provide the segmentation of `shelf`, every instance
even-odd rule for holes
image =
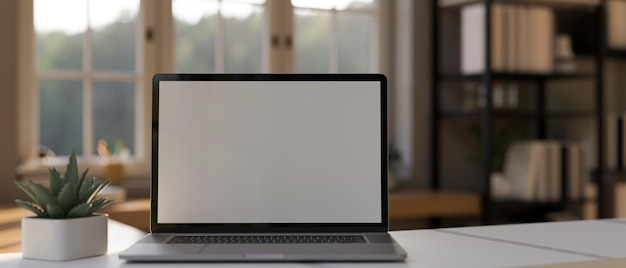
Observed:
[[[564,73],[542,74],[532,74],[516,73],[496,72],[492,72],[491,76],[492,80],[504,80],[527,81],[547,80],[564,79],[595,79],[595,74],[587,73],[578,73],[568,74]],[[477,80],[481,80],[484,74],[472,74],[468,75],[460,74],[442,74],[438,77],[444,81],[458,81]]]
[[[491,202],[491,211],[494,212],[502,219],[519,223],[544,222],[549,220],[548,215],[549,213],[563,211],[567,210],[569,207],[584,204],[586,200],[559,201],[549,202],[537,202],[514,200],[495,200]]]
[[[440,156],[446,154],[449,149],[440,145],[456,137],[442,137],[441,132],[450,130],[448,125],[461,126],[468,124],[476,124],[484,129],[494,129],[485,136],[492,141],[496,136],[498,128],[504,127],[503,122],[530,126],[532,139],[544,139],[549,137],[554,124],[564,122],[597,122],[602,116],[600,107],[604,106],[605,98],[603,65],[597,64],[606,59],[626,60],[626,49],[606,48],[603,40],[596,38],[595,33],[601,32],[602,23],[595,23],[606,19],[606,0],[436,0],[432,9],[432,47],[436,48],[431,57],[434,85],[431,92],[431,102],[435,104],[431,109],[431,138],[430,157],[436,160],[431,163],[432,185],[440,185],[443,178],[441,165],[446,159]],[[464,7],[468,5],[479,5],[484,3],[496,4],[535,5],[552,9],[555,22],[554,27],[571,34],[576,31],[560,28],[568,28],[570,20],[577,22],[570,27],[585,28],[580,35],[572,36],[572,48],[576,53],[576,57],[589,56],[583,61],[592,63],[572,73],[552,72],[544,73],[498,69],[495,72],[493,66],[485,71],[474,74],[462,74],[460,68],[452,69],[454,57],[458,66],[462,66],[462,55],[457,53],[463,44],[448,46],[440,44],[461,39],[462,30],[459,21],[463,18]],[[626,174],[604,172],[598,175],[598,190],[604,194],[602,198],[561,202],[527,202],[511,200],[494,200],[494,196],[486,189],[491,189],[492,184],[490,175],[493,164],[482,163],[479,168],[483,202],[483,223],[488,224],[495,223],[499,220],[509,220],[518,218],[512,222],[543,221],[572,216],[578,216],[580,208],[590,202],[598,205],[598,217],[612,217],[611,208],[612,197],[607,189],[612,187],[611,180],[626,179]],[[526,84],[519,91],[529,89],[523,102],[528,104],[512,109],[497,109],[492,106],[500,102],[489,102],[489,107],[468,106],[463,105],[463,96],[470,93],[482,96],[486,88],[482,80],[488,77],[492,85],[514,83]],[[582,102],[569,110],[558,111],[552,101],[552,82],[557,83],[566,82],[580,85],[581,89],[593,96],[576,96]],[[480,152],[491,158],[500,151],[490,142],[480,144]],[[604,159],[595,153],[588,156],[600,165],[604,165]],[[596,137],[587,137],[599,149],[602,142]],[[481,15],[483,22],[488,20],[490,15],[484,12],[484,6]],[[483,23],[477,28],[487,33],[488,27]],[[443,34],[448,32],[458,36],[456,40]],[[592,124],[596,133],[603,124]],[[485,49],[488,39],[477,45]],[[464,112],[462,108],[475,108]],[[586,107],[587,103],[592,103],[593,107]],[[585,54],[578,50],[589,50]],[[449,105],[455,102],[460,102],[455,106]],[[570,94],[568,90],[563,94]],[[497,105],[503,108],[508,106]]]
[[[492,116],[497,118],[518,119],[535,119],[538,115],[537,113],[527,112],[503,111],[492,111]],[[455,111],[447,111],[439,113],[442,118],[457,119],[480,119],[482,115],[482,111],[471,112]]]
[[[615,58],[626,59],[626,49],[607,49],[606,52],[606,56],[609,58]]]
[[[626,182],[626,170],[610,169],[604,169],[603,172],[604,177],[605,177],[609,179],[613,182]],[[597,183],[597,175],[598,171],[599,170],[595,169],[591,171],[591,182]]]
[[[492,2],[499,2],[540,5],[545,5],[557,8],[561,7],[565,8],[580,7],[591,7],[598,6],[602,0],[492,0]],[[482,0],[438,0],[439,7],[445,8],[452,7],[460,7],[466,5],[478,3],[482,3]]]
[[[503,118],[504,119],[529,120],[541,118],[554,119],[569,119],[592,118],[595,116],[595,113],[591,111],[574,111],[552,112],[547,112],[542,116],[538,113],[534,112],[512,111],[493,111],[492,116],[497,119]],[[473,120],[480,119],[482,115],[482,111],[469,112],[455,111],[443,111],[445,112],[440,112],[439,116],[442,118],[453,119],[471,119]]]

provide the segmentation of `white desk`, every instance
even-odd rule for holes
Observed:
[[[441,230],[452,234],[456,234],[515,243],[517,244],[585,255],[595,258],[626,258],[626,219],[618,220],[605,220],[579,221],[552,223],[519,224],[515,225],[485,226],[469,228],[450,228]]]
[[[48,262],[22,259],[20,253],[8,254],[0,254],[0,267],[6,268],[51,267],[79,267],[98,268],[121,267],[283,267],[318,267],[323,268],[342,267],[482,267],[525,266],[597,260],[613,257],[626,257],[626,219],[618,221],[614,220],[586,221],[496,226],[457,228],[391,232],[394,237],[409,254],[406,263],[220,263],[216,264],[204,263],[147,263],[127,263],[118,258],[118,252],[127,247],[143,236],[142,232],[132,227],[111,221],[109,227],[109,255],[65,262]]]

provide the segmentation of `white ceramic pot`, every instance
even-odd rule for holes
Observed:
[[[22,252],[24,258],[57,261],[61,261],[88,257],[105,254],[107,250],[108,214],[97,214],[90,217],[67,219],[50,219],[31,217],[27,217],[23,218],[21,223],[22,229]]]

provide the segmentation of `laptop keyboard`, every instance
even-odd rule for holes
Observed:
[[[261,235],[259,236],[176,236],[167,243],[180,244],[312,244],[331,243],[340,244],[363,243],[367,243],[361,235],[278,235]]]

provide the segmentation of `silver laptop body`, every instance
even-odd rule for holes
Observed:
[[[153,77],[151,222],[151,233],[120,254],[120,258],[130,261],[403,261],[407,255],[388,233],[387,146],[386,77],[378,74],[158,74]]]

